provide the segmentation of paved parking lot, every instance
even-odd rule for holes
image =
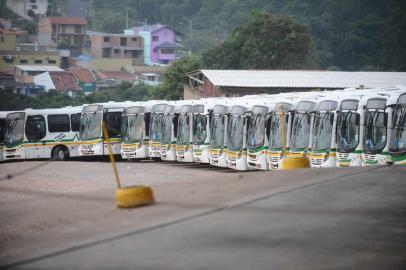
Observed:
[[[288,268],[327,269],[359,268],[364,269],[404,269],[406,254],[406,167],[335,168],[331,169],[263,172],[238,172],[201,165],[157,162],[119,162],[118,167],[124,185],[146,184],[152,186],[157,201],[156,205],[128,210],[116,209],[114,199],[115,184],[113,172],[108,162],[86,162],[82,161],[50,162],[35,161],[0,164],[0,177],[25,170],[30,172],[0,181],[0,263],[5,267],[27,269],[212,269],[284,269]]]

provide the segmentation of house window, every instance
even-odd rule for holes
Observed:
[[[66,114],[60,114],[58,115],[48,115],[47,120],[48,118],[48,128],[49,132],[66,132],[70,131],[70,125],[69,116]]]
[[[138,38],[134,37],[133,36],[132,41],[137,41],[137,39]]]
[[[56,60],[48,60],[48,64],[56,64]]]
[[[161,49],[161,54],[174,54],[174,49],[170,48],[165,48]]]
[[[74,29],[75,33],[81,33],[82,31],[82,27],[79,25],[75,25]]]
[[[123,37],[124,38],[120,38],[120,46],[127,46],[127,38]]]
[[[120,54],[121,52],[121,50],[119,49],[114,49],[114,53],[116,54]]]
[[[104,39],[105,44],[106,43],[110,42],[110,37],[105,36]]]
[[[28,62],[29,61],[25,59],[21,59],[19,62],[21,63],[19,64],[27,64]]]
[[[4,42],[4,37],[2,35],[0,38],[0,42]]]
[[[5,62],[6,63],[10,63],[8,64],[14,63],[14,57],[9,55],[4,56],[3,58]]]
[[[152,41],[159,41],[159,37],[157,36],[152,36]]]
[[[30,4],[31,3],[35,4],[36,2],[36,0],[30,0]]]
[[[31,5],[31,9],[36,10],[38,8],[37,5]]]
[[[37,64],[41,64],[44,62],[41,60],[34,60],[34,63]]]

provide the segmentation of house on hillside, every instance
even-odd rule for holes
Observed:
[[[35,15],[46,15],[47,11],[52,9],[53,1],[45,0],[6,0],[6,5],[8,9],[9,9],[19,16],[22,17],[27,20],[33,20],[33,18],[28,14],[31,13]]]
[[[62,71],[64,70],[56,66],[50,66],[44,65],[45,66],[36,65],[17,65],[16,64],[14,73],[15,75],[15,81],[19,83],[33,83],[33,80],[34,76],[47,72],[54,71]]]
[[[41,17],[39,21],[38,28],[38,37],[40,45],[51,46],[56,46],[59,44],[63,43],[68,46],[81,50],[83,46],[86,33],[86,29],[87,23],[86,19],[81,17]]]
[[[167,65],[179,58],[179,50],[183,46],[180,44],[183,34],[179,32],[175,29],[170,26],[166,25],[158,24],[153,25],[146,25],[134,27],[124,30],[124,34],[135,36],[139,36],[143,37],[144,41],[144,63],[148,65],[152,65],[156,64]]]
[[[50,72],[43,73],[34,77],[34,82],[36,85],[40,85],[45,87],[45,91],[49,93],[49,90],[54,89],[59,92],[66,94],[72,97],[76,96],[78,92],[83,90],[79,87],[78,82],[72,72],[68,71],[48,71]]]
[[[90,50],[91,55],[95,58],[124,59],[131,59],[133,65],[140,64],[144,64],[143,45],[143,38],[139,36],[135,35],[113,34],[94,32],[88,32],[91,41]]]
[[[73,75],[77,81],[79,86],[85,94],[89,94],[94,92],[97,90],[96,79],[95,75],[93,73],[90,69],[77,67],[73,67],[72,66],[71,71]]]

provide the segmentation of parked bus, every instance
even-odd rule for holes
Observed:
[[[312,141],[308,156],[309,156],[310,160],[311,167],[336,167],[336,135],[334,131],[336,130],[336,119],[337,115],[336,112],[338,104],[338,99],[333,96],[328,98],[323,99],[319,102],[314,114],[314,118],[312,131],[311,135],[312,137]]]
[[[215,105],[213,109],[212,115],[212,119],[210,123],[210,133],[209,152],[209,161],[211,165],[216,166],[223,167],[227,167],[227,125],[229,117],[228,111],[231,107],[230,99],[226,100],[218,100]]]
[[[192,135],[193,119],[192,115],[193,109],[193,102],[190,104],[186,104],[181,106],[179,114],[178,123],[177,137],[176,146],[176,153],[177,161],[182,162],[194,162],[193,155],[193,140]]]
[[[213,110],[215,105],[216,99],[210,98],[206,98],[195,101],[193,107],[193,122],[192,129],[193,149],[193,153],[194,161],[200,163],[210,163],[209,158],[209,147],[211,135],[210,129],[210,125],[212,120],[213,114]]]
[[[253,104],[252,100],[242,98],[240,105],[235,105],[231,107],[230,112],[230,117],[228,122],[227,133],[227,166],[232,169],[245,171],[249,169],[247,162],[247,136],[248,116],[252,108]]]
[[[148,112],[150,109],[146,103],[147,102],[134,102],[128,105],[130,106],[124,108],[123,112],[123,116],[121,124],[121,144],[120,151],[122,159],[140,159],[149,157],[149,153],[148,149],[149,143],[149,116],[150,116]]]
[[[403,86],[402,93],[396,94],[392,94],[387,103],[388,117],[388,128],[390,132],[388,150],[390,163],[406,165],[406,90]]]
[[[6,122],[6,118],[9,113],[12,113],[8,111],[0,111],[0,161],[3,161],[4,159],[4,142],[5,136]]]
[[[267,158],[268,168],[272,170],[282,169],[282,161],[286,152],[289,148],[290,134],[292,118],[292,109],[295,104],[293,100],[284,100],[275,104],[274,110],[270,114],[270,118],[267,124],[267,135],[269,143],[267,151]]]
[[[151,108],[149,126],[149,136],[150,140],[149,145],[149,157],[155,159],[160,159],[161,155],[160,151],[161,147],[161,137],[163,132],[162,129],[165,113],[165,109],[167,105],[167,101],[149,101],[150,103],[154,103]]]
[[[121,121],[124,108],[130,106],[133,102],[111,102],[96,104],[84,105],[81,115],[80,122],[80,130],[79,135],[81,142],[79,149],[80,156],[93,156],[108,155],[108,143],[111,145],[113,154],[117,155],[120,154],[121,139]],[[108,142],[103,134],[103,121],[106,125],[107,131],[108,131],[110,140]]]
[[[293,113],[293,119],[292,117],[289,145],[288,155],[291,157],[306,157],[308,151],[311,144],[311,133],[312,129],[313,119],[312,115],[317,105],[316,97],[305,100],[303,99],[298,102],[296,107]]]
[[[62,160],[79,155],[78,148],[80,143],[78,137],[80,122],[80,114],[83,107],[68,107],[64,108],[36,110],[29,109],[19,112],[9,113],[6,118],[4,157],[7,160],[24,159],[51,158],[55,160]]]
[[[165,108],[162,126],[162,134],[160,144],[160,154],[161,160],[166,161],[176,161],[176,147],[177,129],[179,113],[180,108],[181,104],[180,101],[169,101]]]
[[[248,119],[247,132],[247,164],[250,169],[268,170],[267,159],[267,151],[269,144],[269,136],[266,136],[266,130],[270,114],[270,113],[275,107],[277,98],[279,96],[275,95],[268,98],[258,98],[257,104],[254,105]]]

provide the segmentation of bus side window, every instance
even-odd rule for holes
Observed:
[[[47,116],[48,124],[48,131],[51,132],[69,132],[70,130],[69,115],[65,114],[60,114],[56,115],[49,115]]]
[[[26,128],[25,128],[27,140],[32,142],[34,141],[38,141],[45,137],[46,133],[46,129],[45,118],[41,115],[31,115],[27,117],[26,126]]]
[[[79,132],[80,128],[80,118],[81,114],[79,113],[75,114],[72,114],[71,117],[71,130],[75,132]]]

